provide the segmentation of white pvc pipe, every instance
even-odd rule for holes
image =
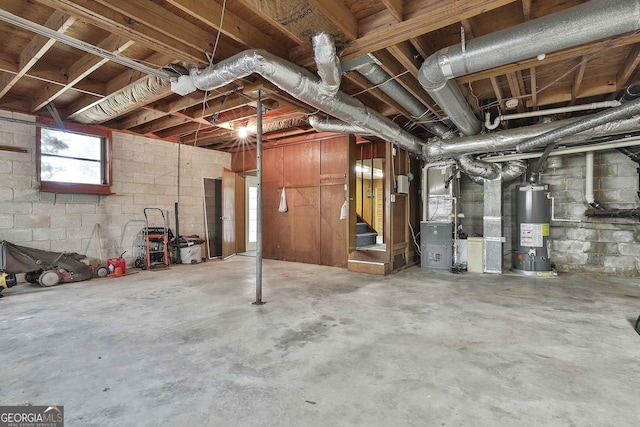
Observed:
[[[485,128],[492,130],[497,128],[502,121],[514,120],[516,119],[558,114],[567,112],[571,112],[605,108],[616,107],[622,104],[618,101],[604,101],[595,103],[572,106],[562,107],[544,110],[540,110],[514,114],[506,115],[500,115],[495,118],[492,124],[489,112],[485,114]]]
[[[554,149],[550,154],[550,156],[556,156],[608,150],[624,147],[640,146],[640,137],[632,137],[630,138],[623,138],[618,140],[605,143],[593,144],[578,146],[573,146],[568,148],[558,149]],[[482,158],[483,161],[490,162],[502,162],[514,160],[518,160],[538,158],[542,156],[543,152],[534,152],[532,153],[525,153],[501,155],[486,158]],[[435,166],[449,163],[445,162],[435,162],[428,165]]]
[[[593,190],[594,170],[594,155],[593,151],[586,152],[585,175],[585,199],[588,205],[590,205],[595,201],[594,196]]]

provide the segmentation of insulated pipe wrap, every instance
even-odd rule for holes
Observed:
[[[431,138],[428,145],[423,146],[423,156],[429,161],[436,161],[450,158],[465,154],[481,154],[495,152],[514,151],[517,145],[522,142],[563,126],[576,122],[581,118],[573,118],[564,120],[539,124],[469,137],[462,137],[445,140],[438,138]],[[559,143],[565,145],[575,145],[592,138],[626,133],[640,130],[640,114],[627,119],[610,121],[604,124],[561,139]]]
[[[524,152],[542,148],[555,143],[562,138],[573,135],[579,132],[591,129],[597,126],[605,125],[612,121],[624,119],[640,113],[640,98],[634,100],[617,107],[597,113],[564,126],[545,133],[520,143],[516,147],[517,152]]]
[[[590,42],[638,30],[640,26],[640,0],[591,0],[579,5],[499,31],[467,41],[463,55],[461,43],[447,49],[452,71],[452,77],[457,77],[518,61],[557,51]]]
[[[378,86],[379,89],[403,107],[415,118],[416,122],[421,124],[431,132],[439,137],[446,138],[453,136],[452,131],[442,124],[433,121],[438,118],[424,105],[419,101],[401,85],[398,81],[394,79],[378,65],[374,63],[366,63],[354,68],[372,83]]]
[[[322,82],[321,90],[325,96],[333,96],[338,92],[341,82],[342,74],[340,62],[336,54],[333,38],[324,32],[316,35],[312,38],[312,42],[314,51],[314,55],[318,69],[318,74]]]
[[[464,51],[461,44],[449,47],[433,54],[421,66],[418,77],[419,81],[460,130],[470,136],[477,125],[470,126],[470,122],[477,121],[464,98],[455,84],[446,84],[454,78],[529,58],[629,32],[637,31],[640,27],[640,0],[592,0],[580,5],[509,28],[470,40],[466,43]]]
[[[305,69],[282,59],[263,50],[255,49],[243,52],[212,65],[202,70],[190,69],[190,75],[196,87],[202,90],[212,90],[254,73],[258,73],[281,89],[309,105],[348,123],[364,128],[371,134],[377,135],[415,154],[421,155],[423,142],[418,138],[400,128],[390,120],[375,111],[368,108],[358,100],[339,91],[333,96],[325,96],[322,82],[314,75]]]
[[[459,169],[470,176],[474,176],[489,180],[499,179],[501,170],[499,164],[485,162],[475,159],[469,155],[463,155],[455,158],[454,159]]]

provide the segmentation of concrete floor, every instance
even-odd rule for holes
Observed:
[[[553,278],[530,278],[507,273],[502,275],[454,274],[414,267],[386,277],[352,273],[342,269],[264,260],[264,306],[253,306],[255,258],[235,257],[228,260],[176,266],[169,269],[42,288],[26,284],[4,291],[0,306],[0,404],[64,405],[66,426],[445,426],[554,425],[638,426],[640,418],[640,339],[630,324],[640,313],[639,281],[570,275]]]

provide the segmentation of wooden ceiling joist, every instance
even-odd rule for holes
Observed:
[[[21,52],[18,61],[18,65],[16,75],[4,74],[0,83],[0,98],[4,96],[43,56],[55,43],[55,40],[49,38],[38,34],[31,41]],[[65,33],[77,19],[74,17],[59,11],[55,11],[46,22],[44,26],[60,33]]]

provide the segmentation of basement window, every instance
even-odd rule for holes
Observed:
[[[111,194],[111,165],[110,161],[111,153],[111,134],[108,130],[98,129],[83,125],[70,125],[61,130],[50,127],[37,126],[37,172],[41,192],[67,193],[104,194]]]

